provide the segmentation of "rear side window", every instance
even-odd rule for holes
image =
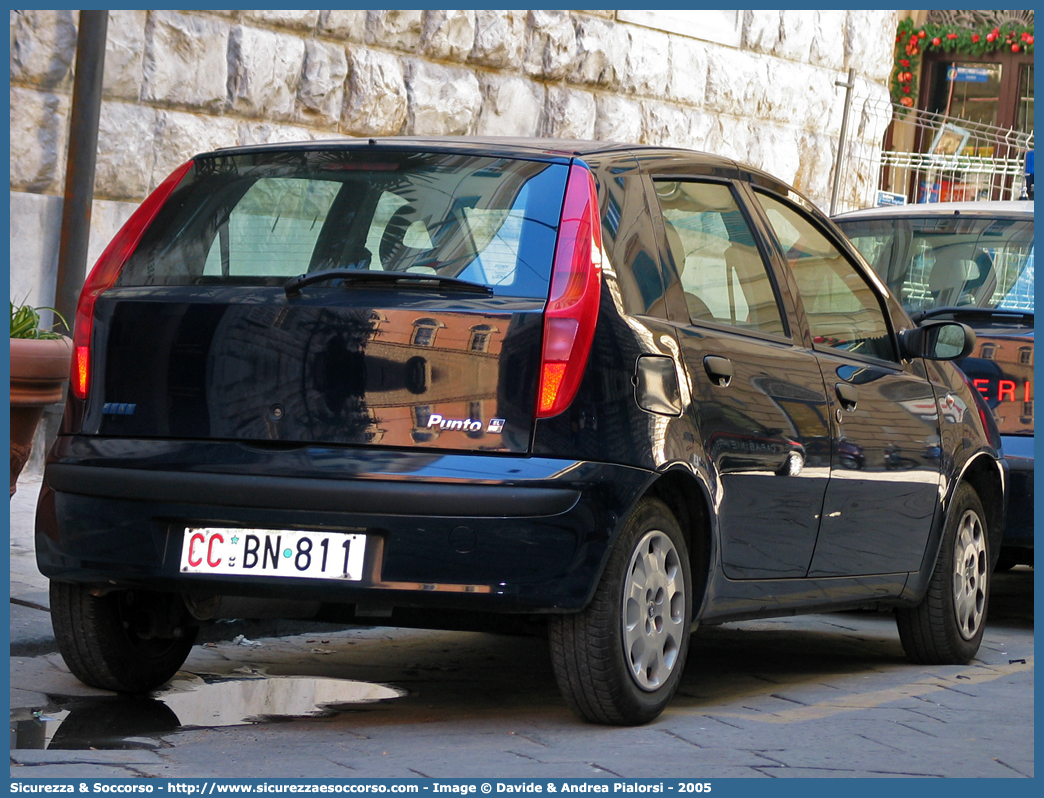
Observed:
[[[400,271],[453,277],[490,286],[496,294],[546,298],[568,166],[544,162],[445,154],[357,151],[261,153],[200,159],[193,174],[168,202],[121,273],[117,285],[261,284],[281,285],[293,275],[328,269]]]
[[[897,359],[878,295],[867,281],[819,229],[794,207],[758,191],[758,196],[798,283],[814,343],[817,348],[831,348],[891,361]]]
[[[778,304],[770,278],[751,231],[728,186],[720,184],[657,179],[654,183],[665,226],[669,254],[680,277],[691,320],[714,322],[768,334],[783,335],[784,329]]]

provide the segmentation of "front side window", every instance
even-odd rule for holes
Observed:
[[[799,286],[815,348],[837,349],[850,353],[895,361],[896,356],[879,297],[868,282],[818,228],[796,208],[759,191],[758,196]]]
[[[680,277],[691,321],[717,323],[768,334],[785,335],[782,317],[771,280],[750,229],[729,187],[723,184],[668,180],[655,180],[655,187],[665,227],[669,255]]]

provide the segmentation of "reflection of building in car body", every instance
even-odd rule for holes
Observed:
[[[1033,430],[1033,337],[1017,330],[981,334],[973,355],[964,361],[963,367],[972,377],[972,385],[986,400],[992,411],[1002,434],[1018,434]]]
[[[434,317],[429,314],[417,317],[415,311],[386,309],[375,323],[376,331],[366,348],[367,360],[398,365],[407,371],[405,382],[367,393],[367,399],[384,445],[436,444],[457,446],[464,440],[486,437],[488,420],[497,415],[496,384],[504,333],[496,323],[476,323],[475,318],[450,314]],[[441,429],[428,424],[433,413],[448,419],[465,419],[482,422],[481,430],[470,431]],[[492,385],[492,390],[479,394],[461,392],[461,386]],[[499,436],[493,436],[488,448],[500,449]]]

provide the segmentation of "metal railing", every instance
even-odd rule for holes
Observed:
[[[899,105],[889,101],[855,95],[852,104],[859,113],[858,139],[880,142],[880,148],[861,146],[857,142],[844,142],[843,156],[837,166],[843,190],[834,192],[831,205],[839,212],[878,204],[878,192],[887,192],[893,201],[910,203],[979,200],[1018,200],[1024,193],[1026,153],[1034,147],[1034,134],[1022,132]],[[869,174],[876,175],[876,180],[856,177]]]

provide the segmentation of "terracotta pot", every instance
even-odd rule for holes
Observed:
[[[10,492],[14,496],[18,476],[29,458],[36,428],[42,416],[45,406],[61,401],[63,383],[68,380],[71,366],[72,342],[68,337],[57,339],[10,339],[10,435],[11,439]]]

